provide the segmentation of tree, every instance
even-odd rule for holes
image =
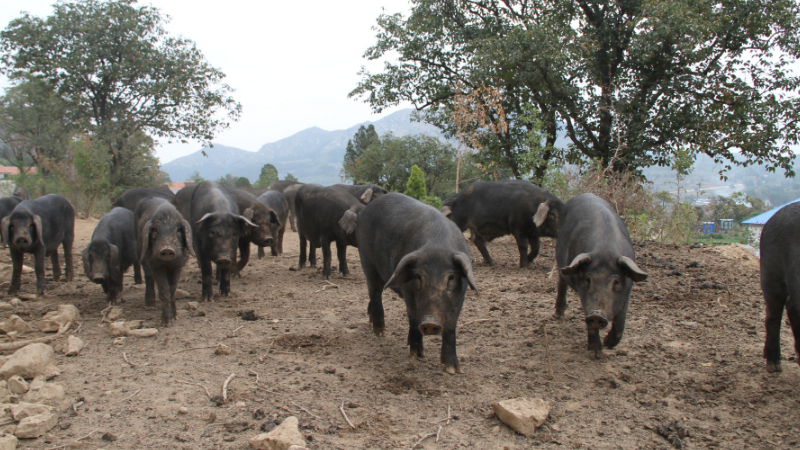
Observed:
[[[372,144],[379,141],[379,137],[372,124],[367,127],[360,126],[352,139],[348,141],[342,169],[342,177],[344,181],[350,181],[354,184],[365,184],[360,181],[352,178],[348,175],[353,173],[358,158],[362,156],[364,151]]]
[[[419,200],[427,196],[427,192],[425,182],[425,177],[423,172],[417,165],[413,165],[410,170],[410,175],[406,184],[405,194],[411,197]]]
[[[527,152],[520,144],[532,126],[523,119],[523,106],[530,105],[537,109],[545,139],[542,149],[551,148],[560,126],[572,143],[563,155],[540,154],[544,161],[554,157],[570,162],[593,159],[617,172],[654,165],[669,166],[674,152],[687,147],[710,156],[727,170],[733,165],[764,163],[769,170],[781,169],[793,176],[791,147],[800,141],[800,121],[795,120],[800,111],[799,82],[792,69],[800,54],[797,30],[800,20],[796,2],[734,2],[611,0],[592,2],[565,0],[530,2],[526,0],[414,0],[410,17],[382,14],[377,20],[377,42],[364,53],[370,61],[396,55],[397,61],[386,61],[382,73],[372,74],[362,68],[362,80],[349,95],[365,99],[375,111],[407,101],[414,105],[424,118],[452,135],[454,126],[449,118],[456,96],[489,87],[503,94],[501,104],[509,123],[508,131],[488,136],[483,151],[510,168],[516,177],[525,175],[519,156]]]
[[[164,27],[169,19],[153,6],[134,6],[134,0],[80,0],[55,3],[53,15],[43,19],[26,14],[12,21],[0,35],[1,67],[14,83],[34,78],[48,86],[52,93],[67,102],[71,118],[84,125],[82,130],[105,144],[110,156],[110,181],[113,186],[135,186],[135,180],[128,177],[137,144],[141,132],[161,138],[186,140],[193,139],[209,144],[217,132],[228,127],[230,120],[238,120],[242,107],[230,96],[231,88],[223,83],[224,73],[210,65],[191,40],[170,36]]]
[[[239,188],[241,187],[248,188],[252,187],[250,181],[245,177],[239,177],[236,181],[235,185],[238,189]]]
[[[279,179],[279,175],[277,169],[274,165],[270,164],[266,164],[261,168],[261,173],[258,179],[253,186],[257,188],[266,189],[273,183]]]
[[[194,171],[187,179],[186,181],[190,181],[196,184],[205,181],[205,179],[201,176],[200,175],[198,171]]]
[[[290,173],[287,173],[286,177],[285,175],[285,180],[288,181],[298,182],[299,180],[294,176]]]
[[[237,179],[236,175],[232,174],[227,174],[225,175],[220,177],[217,181],[221,184],[227,188],[235,188],[236,186]]]

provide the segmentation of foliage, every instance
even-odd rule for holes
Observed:
[[[518,156],[526,151],[519,144],[530,129],[523,121],[524,105],[533,105],[543,123],[546,147],[552,145],[561,126],[572,144],[561,157],[566,162],[595,161],[618,172],[656,165],[669,166],[675,153],[687,147],[710,156],[727,170],[734,165],[764,164],[769,170],[781,169],[793,175],[791,146],[800,142],[798,79],[792,68],[800,55],[798,5],[790,1],[710,2],[695,0],[606,0],[594,2],[508,0],[414,0],[410,16],[383,14],[378,17],[376,43],[365,52],[366,59],[386,61],[380,74],[361,70],[362,80],[349,95],[364,99],[377,112],[402,102],[411,102],[427,121],[454,135],[454,125],[450,119],[456,96],[489,87],[499,92],[509,126],[507,133],[494,133],[494,161],[507,165],[517,178],[523,175]]]
[[[405,194],[415,199],[419,200],[427,196],[427,192],[425,182],[425,177],[423,172],[415,163],[410,170],[410,175],[406,184]]]
[[[205,181],[205,179],[200,175],[198,171],[195,170],[187,179],[186,181],[190,181],[196,184]]]
[[[217,181],[221,184],[227,188],[234,188],[236,187],[236,183],[238,179],[236,175],[232,174],[227,174],[225,175],[220,177]]]
[[[265,189],[269,187],[274,182],[279,180],[279,176],[277,168],[271,164],[266,164],[262,167],[260,175],[258,179],[253,185],[253,187],[258,188]]]
[[[250,188],[252,187],[250,181],[245,177],[240,177],[236,180],[235,185],[235,187],[239,188],[243,187],[246,188]]]
[[[431,206],[438,210],[441,210],[443,206],[443,202],[442,201],[439,197],[433,196],[426,196],[419,200],[423,201],[422,202]]]
[[[352,139],[348,140],[341,173],[344,181],[349,181],[355,184],[370,184],[352,178],[351,175],[355,173],[356,162],[371,145],[379,141],[378,135],[371,123],[368,127],[360,126]]]
[[[165,27],[168,20],[158,9],[151,6],[135,6],[133,0],[75,0],[55,3],[53,14],[43,19],[26,13],[10,22],[0,34],[0,67],[18,87],[34,79],[50,92],[43,99],[55,97],[63,103],[69,117],[81,132],[92,135],[92,141],[104,143],[109,154],[110,183],[117,188],[140,186],[141,170],[150,170],[151,166],[141,169],[135,164],[143,162],[141,148],[146,134],[169,139],[194,139],[208,144],[217,132],[228,127],[230,120],[238,120],[241,107],[230,95],[232,89],[221,82],[226,75],[208,63],[191,40],[170,36]],[[47,103],[40,103],[35,107],[42,111]]]
[[[718,221],[721,219],[733,219],[734,223],[738,224],[742,221],[766,211],[765,203],[760,199],[754,197],[741,192],[735,192],[730,197],[716,196],[710,203],[708,209],[708,215],[710,220]]]
[[[287,173],[284,179],[287,181],[289,181],[298,182],[299,180],[294,176],[290,173]]]

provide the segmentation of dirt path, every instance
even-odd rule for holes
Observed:
[[[17,313],[26,320],[35,319],[62,303],[74,303],[84,315],[79,334],[89,345],[78,357],[56,356],[62,374],[54,380],[66,386],[67,400],[59,409],[60,424],[42,439],[21,442],[20,448],[51,448],[66,445],[89,448],[248,448],[247,440],[291,415],[297,416],[311,448],[410,448],[421,436],[441,430],[438,443],[431,436],[421,448],[656,448],[674,447],[658,429],[676,423],[688,436],[682,438],[682,448],[800,448],[800,370],[793,355],[780,375],[767,375],[761,355],[764,334],[757,262],[739,253],[649,243],[637,247],[639,265],[651,275],[650,279],[634,288],[627,330],[621,344],[602,361],[590,361],[586,354],[586,336],[577,296],[570,292],[565,321],[553,321],[556,281],[548,277],[553,267],[553,246],[549,240],[530,269],[517,269],[517,251],[512,238],[497,239],[488,248],[499,264],[493,268],[483,264],[475,247],[471,248],[480,295],[469,292],[459,324],[458,351],[465,375],[445,375],[436,355],[420,363],[407,357],[405,305],[393,293],[385,293],[387,333],[382,339],[371,334],[366,316],[367,294],[356,248],[347,250],[352,277],[332,276],[330,286],[314,268],[296,272],[297,234],[287,232],[284,257],[251,261],[240,279],[233,279],[234,297],[200,305],[199,311],[185,311],[186,302],[200,298],[199,270],[193,260],[187,267],[181,287],[194,297],[179,301],[177,325],[147,339],[128,338],[119,346],[100,323],[100,311],[106,306],[101,288],[82,277],[69,283],[49,283],[47,297],[24,303]],[[521,437],[491,414],[492,402],[520,396],[538,397],[553,403],[551,416],[535,437]],[[125,319],[141,319],[154,328],[159,325],[159,311],[143,307],[143,287],[133,285],[129,273],[123,295]],[[76,254],[85,246],[97,221],[77,221]],[[207,397],[202,385],[214,396],[220,395],[224,380],[235,372],[228,389],[229,403],[218,406]],[[546,319],[555,380],[548,377],[542,324]],[[790,331],[783,326],[784,357],[793,354]],[[438,354],[439,338],[425,338],[428,356]],[[35,292],[34,276],[25,275],[22,292]],[[221,343],[231,347],[231,355],[216,355],[211,347]],[[243,321],[238,314],[252,309],[260,320]],[[349,428],[338,408],[342,405],[356,429]],[[70,405],[83,401],[76,414]],[[454,419],[446,422],[448,407]]]

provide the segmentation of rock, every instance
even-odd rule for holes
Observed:
[[[17,375],[10,377],[7,381],[7,386],[9,390],[13,393],[18,394],[24,394],[29,391],[30,386],[25,380],[25,379]]]
[[[198,302],[187,302],[186,307],[187,310],[197,310],[199,305]]]
[[[293,445],[289,447],[288,450],[309,450],[308,448],[301,446],[297,445]]]
[[[227,355],[231,354],[231,348],[226,345],[222,344],[218,344],[216,348],[214,353],[218,355]]]
[[[128,336],[141,337],[151,337],[157,335],[158,330],[154,328],[144,328],[142,329],[135,329],[127,331]]]
[[[126,337],[119,337],[115,339],[114,338],[113,345],[122,345],[125,343],[126,339]]]
[[[52,412],[54,408],[48,405],[37,403],[20,402],[19,404],[15,405],[10,409],[14,420],[19,421],[32,416]]]
[[[544,423],[548,416],[550,411],[551,405],[547,402],[541,399],[533,399],[526,397],[522,397],[493,403],[493,410],[500,420],[520,433],[526,436],[531,436],[535,433],[535,429],[539,427]]]
[[[0,419],[3,423],[8,422],[14,420],[12,410],[13,412],[13,408],[17,407],[18,405],[11,403],[4,403],[0,405]]]
[[[29,300],[34,300],[38,297],[37,296],[36,294],[28,294],[24,293],[22,294],[18,294],[18,298],[19,298],[24,301]]]
[[[29,403],[35,403],[56,401],[64,399],[65,395],[65,388],[59,384],[53,383],[44,383],[44,385],[34,388],[33,384],[31,388],[22,398],[22,400]]]
[[[59,305],[56,311],[49,312],[40,320],[36,322],[37,327],[44,332],[57,332],[62,327],[81,318],[78,308],[71,304],[66,304],[64,305]]]
[[[8,310],[13,309],[13,307],[10,303],[2,301],[0,301],[0,310]]]
[[[77,356],[83,348],[84,348],[85,344],[83,340],[73,335],[69,335],[67,339],[65,350],[64,352],[66,356]]]
[[[15,331],[23,334],[29,332],[33,330],[32,326],[16,315],[11,315],[8,319],[0,323],[0,331],[7,334],[7,333]]]
[[[18,338],[20,333],[17,331],[11,331],[6,334],[6,335],[9,340],[9,341],[14,342]]]
[[[180,299],[190,297],[191,295],[190,293],[184,290],[178,289],[176,289],[175,296],[176,299]]]
[[[5,435],[0,436],[0,450],[15,450],[17,446],[18,440],[16,436],[8,434],[3,434]]]
[[[183,406],[182,406],[178,409],[178,413],[183,415],[188,414],[189,411],[187,407]]]
[[[107,315],[107,319],[113,321],[115,321],[123,317],[124,312],[123,308],[117,306],[113,306],[109,311]]]
[[[142,326],[143,322],[142,320],[132,320],[130,321],[126,321],[124,325],[124,326],[130,330],[138,329]]]
[[[14,298],[8,302],[14,308],[18,308],[22,305],[22,301],[18,298]]]
[[[53,413],[46,413],[28,417],[24,419],[18,424],[15,432],[15,436],[22,439],[33,438],[37,438],[45,434],[56,425],[58,421],[57,416]]]
[[[33,273],[35,272],[35,270],[29,266],[23,264],[21,272],[24,274]]]
[[[0,369],[0,380],[6,380],[12,376],[18,375],[26,379],[34,378],[38,376],[42,376],[46,379],[52,378],[60,373],[54,365],[55,361],[53,348],[46,344],[40,343],[34,343],[20,349],[15,352]]]
[[[7,359],[8,358],[4,356],[0,356],[0,367],[6,363]]]
[[[305,438],[300,434],[298,426],[298,420],[295,416],[290,416],[283,421],[279,426],[267,433],[263,433],[249,440],[249,444],[252,449],[261,450],[289,450],[290,447],[295,446],[305,447]]]
[[[129,330],[125,325],[125,321],[118,321],[109,324],[109,330],[112,336],[125,336]]]

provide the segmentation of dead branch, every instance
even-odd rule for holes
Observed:
[[[430,422],[428,423],[435,424],[436,424],[447,421],[447,425],[449,425],[449,421],[455,418],[451,415],[450,408],[450,404],[448,403],[447,417],[444,418],[436,421]]]
[[[233,372],[225,381],[222,388],[222,394],[223,402],[227,403],[227,389],[229,382],[237,375]]]
[[[345,410],[344,409],[344,402],[343,400],[342,404],[339,409],[343,415],[344,418],[349,425],[352,429],[356,429],[356,428],[350,420],[346,414]]]
[[[542,326],[543,330],[545,339],[545,345],[547,362],[548,370],[551,380],[555,380],[551,359],[549,347],[549,340],[546,328],[546,320],[542,320]]]
[[[259,386],[253,386],[255,389],[269,393],[277,395],[282,395],[282,393],[269,390]]]
[[[123,402],[131,399],[137,395],[141,392],[141,389],[139,389],[133,394],[117,402],[117,403],[121,403]]]
[[[23,341],[19,341],[0,344],[0,352],[9,351],[15,351],[30,344],[37,343],[49,343],[65,333],[71,326],[72,322],[68,322],[68,323],[61,327],[59,329],[55,335],[52,335]]]
[[[435,436],[437,436],[437,433],[430,433],[420,438],[410,449],[411,450],[413,450],[419,446],[420,446],[423,441],[428,438]]]
[[[235,329],[232,333],[232,334],[236,334],[236,332],[242,328],[243,328],[246,326],[244,325],[241,326]]]
[[[127,363],[132,367],[137,367],[137,364],[131,363],[128,359],[126,353],[123,352],[123,358],[126,363]]]
[[[202,387],[210,400],[212,397],[210,393],[206,387],[204,385],[196,383],[183,381],[179,380],[175,380],[177,383]]]
[[[249,370],[248,373],[249,375],[257,377],[256,378],[256,384],[260,383],[259,382],[259,374],[252,370]]]
[[[571,379],[575,380],[579,380],[579,378],[575,376],[568,373],[564,373],[565,376]]]
[[[440,433],[442,430],[442,426],[439,426],[438,430],[436,434],[436,438],[435,442],[437,442],[439,441]]]
[[[322,419],[320,417],[314,414],[305,408],[298,404],[293,401],[291,401],[296,407],[312,416],[313,417],[318,419]]]
[[[339,286],[327,280],[325,280],[324,283],[328,283],[320,289],[319,289],[313,292],[316,293],[323,291],[327,288],[334,288],[338,289],[340,287]]]
[[[214,345],[212,346],[197,347],[193,348],[185,349],[175,352],[174,354],[177,354],[189,351],[204,349],[216,348],[218,346]]]
[[[107,319],[107,316],[111,309],[112,309],[112,305],[110,303],[106,308],[101,311],[102,318],[101,319],[101,324],[104,323],[111,323],[111,321]]]

